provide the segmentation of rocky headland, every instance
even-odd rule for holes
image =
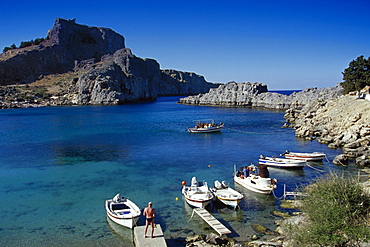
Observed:
[[[297,109],[301,108],[313,100],[324,100],[338,97],[342,94],[343,90],[340,86],[324,88],[325,89],[309,88],[305,89],[299,92],[295,92],[290,95],[279,94],[279,93],[268,92],[267,85],[255,82],[256,83],[245,82],[241,83],[229,82],[228,83],[221,85],[217,88],[210,89],[208,93],[185,97],[179,100],[179,104],[202,105],[228,107],[255,107],[278,110]]]
[[[99,104],[120,104],[131,102],[155,100],[158,96],[171,95],[188,95],[208,92],[210,88],[216,87],[219,85],[205,81],[204,77],[190,72],[184,72],[172,70],[161,70],[158,62],[153,59],[145,59],[135,56],[130,49],[125,47],[125,40],[123,36],[108,28],[92,27],[78,24],[73,20],[68,20],[57,18],[52,29],[48,31],[47,38],[40,44],[17,49],[12,49],[0,54],[0,108],[46,106],[50,105]]]

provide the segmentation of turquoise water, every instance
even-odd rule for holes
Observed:
[[[190,235],[211,232],[210,228],[196,216],[191,218],[192,209],[184,202],[181,193],[181,183],[184,179],[189,183],[193,176],[212,185],[214,180],[225,180],[245,195],[238,211],[211,206],[208,210],[234,232],[230,235],[239,241],[247,241],[255,233],[250,224],[257,223],[275,230],[274,222],[277,218],[270,213],[279,207],[279,201],[272,195],[260,195],[241,188],[232,182],[233,167],[256,163],[260,154],[268,156],[277,155],[288,149],[292,151],[323,151],[331,161],[341,150],[332,150],[314,141],[306,141],[295,138],[293,129],[282,129],[284,112],[279,112],[246,108],[227,108],[191,106],[176,104],[179,97],[163,97],[154,102],[112,106],[91,106],[8,109],[0,111],[1,128],[0,161],[0,246],[132,246],[132,231],[117,225],[106,219],[104,201],[118,193],[131,198],[142,210],[150,200],[157,211],[156,223],[161,224],[168,246],[184,246],[183,239]],[[274,196],[281,197],[284,183],[291,190],[330,170],[357,173],[354,167],[338,167],[327,161],[311,164],[315,169],[307,167],[300,171],[270,169],[270,176],[278,179],[279,185]],[[211,118],[218,122],[224,122],[226,127],[222,133],[202,134],[189,134],[185,129],[194,125],[194,120]],[[138,224],[143,225],[145,220],[141,218]]]

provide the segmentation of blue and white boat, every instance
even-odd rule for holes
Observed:
[[[280,158],[272,157],[266,157],[262,155],[261,155],[259,160],[259,164],[262,164],[273,167],[286,168],[290,168],[301,169],[306,165],[306,161],[291,159]]]

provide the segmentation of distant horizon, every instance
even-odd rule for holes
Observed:
[[[134,1],[110,1],[103,4],[99,1],[69,1],[53,2],[41,0],[37,4],[23,0],[13,2],[9,1],[2,3],[2,17],[0,21],[0,29],[1,33],[0,48],[8,47],[15,43],[18,47],[20,42],[46,37],[47,31],[53,27],[56,18],[71,19],[76,18],[76,23],[90,26],[110,28],[125,37],[126,47],[131,49],[136,56],[143,58],[154,58],[160,65],[161,69],[173,69],[181,71],[193,72],[204,77],[207,81],[217,83],[226,83],[230,81],[243,82],[259,82],[277,90],[292,88],[299,90],[311,87],[323,88],[336,85],[342,81],[342,73],[351,61],[362,55],[370,57],[370,30],[368,26],[370,16],[367,12],[370,8],[370,1],[363,0],[343,1],[314,0],[307,2],[298,2],[286,0],[278,1],[269,0],[261,2],[232,0],[174,1],[163,0],[159,1],[138,0]]]

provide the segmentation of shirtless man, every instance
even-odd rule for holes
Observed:
[[[154,230],[154,223],[155,211],[152,207],[152,202],[149,202],[148,205],[149,206],[145,208],[143,212],[143,215],[146,216],[146,223],[144,235],[144,238],[146,238],[147,229],[150,224],[152,228],[151,234],[151,238],[153,238]]]

